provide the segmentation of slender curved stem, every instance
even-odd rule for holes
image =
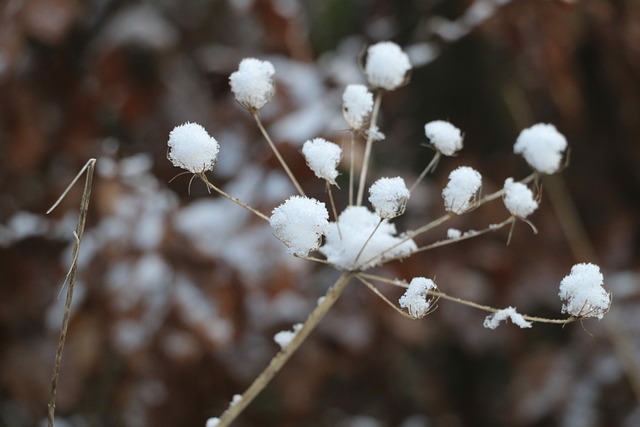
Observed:
[[[352,277],[351,273],[343,273],[334,284],[320,300],[317,306],[311,313],[305,322],[288,345],[273,358],[267,367],[253,382],[240,398],[231,405],[226,410],[219,419],[217,427],[226,427],[230,425],[266,386],[309,335],[341,295]]]
[[[349,171],[349,206],[353,205],[354,200],[354,174],[355,176],[354,167],[355,135],[355,131],[350,131],[350,148]]]
[[[380,108],[383,91],[379,90],[376,95],[370,122],[369,130],[367,134],[367,138],[362,168],[360,176],[356,205],[358,206],[362,205],[362,201],[370,160],[375,131],[377,124],[377,120]]]
[[[277,148],[263,125],[259,115],[257,111],[250,111],[256,123],[262,134],[268,143],[270,147],[293,184],[298,192],[302,196],[306,196],[305,192],[300,185]]]
[[[225,192],[210,182],[204,173],[200,173],[198,176],[208,188],[213,190],[235,203],[259,217],[264,220],[269,221],[269,217],[252,207]]]
[[[421,173],[416,180],[409,190],[411,194],[413,191],[426,176],[430,171],[434,170],[438,163],[441,157],[440,151],[436,151],[435,155],[429,163]]]
[[[61,365],[62,355],[66,339],[69,322],[75,282],[75,278],[77,273],[79,252],[81,240],[84,232],[89,205],[92,187],[92,183],[96,159],[92,158],[85,165],[67,188],[62,195],[47,212],[47,214],[53,210],[68,193],[83,173],[86,171],[85,185],[82,196],[79,216],[76,228],[73,234],[75,239],[72,255],[71,266],[66,278],[66,282],[68,285],[62,324],[54,361],[54,369],[51,382],[50,397],[48,408],[48,427],[54,427],[55,421],[55,407],[57,388]]]

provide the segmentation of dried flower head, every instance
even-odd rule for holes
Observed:
[[[240,62],[238,70],[231,74],[229,78],[231,89],[236,99],[241,105],[249,110],[259,110],[267,104],[275,93],[275,87],[273,79],[275,72],[273,65],[268,61],[264,61],[253,58],[245,58]]]
[[[169,135],[167,157],[174,166],[182,168],[193,173],[201,173],[212,169],[216,162],[219,149],[219,144],[201,125],[187,122],[174,128]]]
[[[367,58],[365,68],[365,74],[370,85],[375,88],[380,88],[391,91],[401,86],[406,80],[407,72],[412,68],[408,57],[397,44],[387,41],[375,44],[369,47],[367,51]]]

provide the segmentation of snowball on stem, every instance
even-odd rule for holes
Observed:
[[[581,263],[573,266],[570,273],[560,283],[559,297],[563,300],[562,312],[578,317],[596,317],[601,319],[608,310],[611,302],[611,294],[606,291],[603,287],[603,275],[601,274],[599,266],[591,263]]]
[[[367,51],[367,57],[365,67],[365,74],[370,85],[375,88],[380,88],[391,91],[396,89],[402,85],[406,79],[407,72],[412,68],[408,57],[397,44],[387,41],[371,45]]]
[[[425,134],[426,136],[438,151],[447,156],[452,156],[463,147],[463,136],[460,130],[449,122],[441,120],[436,120],[425,124]]]
[[[445,209],[450,212],[455,214],[459,214],[463,213],[472,207],[472,201],[481,186],[482,180],[481,174],[471,167],[463,166],[456,169],[450,173],[447,186],[443,189],[442,194],[444,199]]]
[[[421,318],[428,314],[433,305],[434,298],[430,298],[428,292],[437,288],[436,284],[430,279],[422,277],[417,277],[412,279],[405,293],[400,297],[399,302],[400,307],[406,309],[411,317],[416,319]]]
[[[554,125],[540,123],[523,130],[519,135],[514,145],[514,153],[522,155],[530,166],[536,171],[547,174],[553,174],[559,170],[563,154],[568,145],[565,136],[558,132]]]
[[[275,93],[275,87],[273,79],[275,72],[273,65],[268,61],[264,61],[253,58],[245,58],[240,62],[238,70],[231,74],[229,78],[231,89],[238,103],[249,110],[259,110],[267,104]]]
[[[365,124],[372,112],[374,103],[372,93],[368,90],[366,86],[359,84],[351,84],[346,87],[342,97],[343,101],[343,115],[352,130],[360,130]]]
[[[174,128],[169,135],[167,157],[174,166],[182,168],[193,173],[200,173],[211,170],[216,162],[219,149],[219,145],[215,138],[211,137],[201,125],[194,123],[187,122]]]
[[[270,224],[274,232],[275,237],[284,243],[288,248],[288,253],[299,256],[307,256],[309,252],[318,249],[321,236],[327,233],[328,225],[328,212],[324,203],[318,201],[312,198],[300,196],[292,196],[279,206],[274,209],[270,218]]]
[[[503,201],[505,206],[509,211],[513,215],[520,218],[525,218],[534,212],[539,206],[538,202],[534,199],[532,191],[524,184],[518,182],[514,182],[513,178],[506,178],[504,185],[504,194]]]
[[[325,180],[334,185],[336,184],[335,180],[338,175],[337,167],[341,159],[342,153],[342,149],[336,144],[321,138],[315,138],[304,143],[302,150],[303,155],[309,167],[314,173],[318,177]]]
[[[405,209],[410,193],[406,186],[404,181],[401,177],[389,178],[384,177],[377,180],[369,189],[370,196],[369,200],[378,215],[382,218],[389,219],[394,218],[404,213]]]

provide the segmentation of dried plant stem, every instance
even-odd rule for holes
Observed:
[[[355,131],[350,131],[350,149],[349,172],[349,205],[352,206],[354,201],[354,174],[355,176],[354,167],[354,161],[355,139],[356,135]]]
[[[48,405],[48,427],[54,427],[55,421],[55,407],[57,388],[61,365],[63,351],[70,318],[71,307],[78,264],[78,258],[81,240],[84,232],[91,194],[92,183],[96,160],[92,158],[88,161],[61,196],[47,212],[49,213],[61,202],[83,173],[86,171],[85,185],[82,196],[78,220],[74,234],[75,240],[72,255],[71,266],[66,278],[67,287],[67,292],[64,309],[63,319],[54,362],[54,368],[51,381],[50,398]]]
[[[289,344],[273,358],[269,364],[242,395],[241,399],[229,406],[220,418],[217,427],[227,427],[234,421],[253,400],[269,383],[274,376],[294,353],[338,299],[348,284],[352,276],[350,273],[343,273],[334,284],[320,300],[317,306],[311,313],[301,328]]]
[[[368,171],[375,132],[376,134],[377,120],[381,103],[383,91],[379,90],[376,94],[373,109],[371,116],[369,129],[367,133],[367,139],[361,172],[359,181],[359,185],[356,204],[358,206],[362,205],[362,200]]]
[[[357,262],[362,254],[365,248],[369,242],[384,220],[384,219],[381,218],[377,225],[375,227],[372,231],[363,245],[360,249],[353,263],[356,267],[357,269]],[[367,261],[368,262],[373,259],[378,257],[378,255],[374,256],[374,257]],[[362,264],[365,265],[367,264]]]
[[[339,236],[340,240],[342,240],[342,235],[339,222],[338,221],[338,216],[332,192],[331,185],[328,180],[327,182],[326,180],[326,190],[328,194],[332,211],[332,212]]]
[[[428,290],[427,294],[434,297],[439,298],[478,309],[486,312],[493,313],[500,311],[500,309],[449,295],[439,290]],[[360,273],[356,276],[359,280],[366,279],[373,280],[403,288],[408,288],[409,285],[396,279],[390,279],[372,274]],[[523,318],[532,322],[554,324],[567,324],[580,319],[572,316],[568,318],[558,319],[547,318],[527,315],[523,315]]]
[[[430,162],[421,173],[416,180],[409,190],[410,193],[414,191],[414,190],[419,184],[426,176],[430,172],[435,169],[441,157],[441,153],[437,150],[436,153]]]
[[[267,142],[283,168],[295,187],[298,192],[301,196],[306,196],[304,191],[298,182],[290,169],[274,143],[263,125],[261,120],[257,111],[252,111],[251,113],[256,123]]]
[[[362,275],[359,274],[355,276],[358,280],[364,284],[373,292],[379,297],[388,305],[404,317],[411,319],[413,319],[411,316],[398,307],[382,294],[372,283],[365,279]]]
[[[210,182],[204,173],[201,173],[197,175],[208,188],[213,190],[223,196],[254,214],[264,220],[269,221],[269,217],[252,207],[225,192]]]

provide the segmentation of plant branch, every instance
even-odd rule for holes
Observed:
[[[72,255],[71,266],[65,280],[68,285],[63,317],[59,339],[54,361],[54,368],[51,381],[50,398],[48,405],[48,427],[54,427],[55,421],[55,406],[58,381],[61,367],[62,355],[65,343],[70,317],[71,308],[76,275],[78,266],[78,259],[81,240],[84,232],[91,194],[93,176],[95,167],[96,159],[92,158],[87,162],[62,195],[47,212],[48,215],[61,202],[78,180],[82,174],[86,171],[85,185],[82,196],[78,220],[75,230],[73,234],[75,239]]]
[[[274,143],[263,125],[259,115],[257,111],[253,110],[252,109],[251,113],[256,123],[267,142],[283,168],[295,187],[298,192],[301,196],[306,196],[304,191],[298,182],[290,169]]]
[[[266,386],[313,330],[341,295],[352,276],[350,273],[343,273],[334,284],[320,300],[317,306],[311,313],[303,325],[288,345],[273,358],[265,370],[258,376],[244,393],[239,400],[228,407],[219,419],[217,427],[226,427],[230,425]]]
[[[358,206],[362,205],[362,201],[370,160],[374,136],[376,132],[377,120],[380,108],[383,91],[379,90],[376,95],[373,109],[370,121],[369,129],[367,133],[367,138],[362,168],[360,176],[356,205]]]
[[[264,220],[269,221],[269,217],[252,207],[225,192],[210,182],[204,173],[201,173],[197,175],[208,188],[213,190],[235,203],[259,217]]]

